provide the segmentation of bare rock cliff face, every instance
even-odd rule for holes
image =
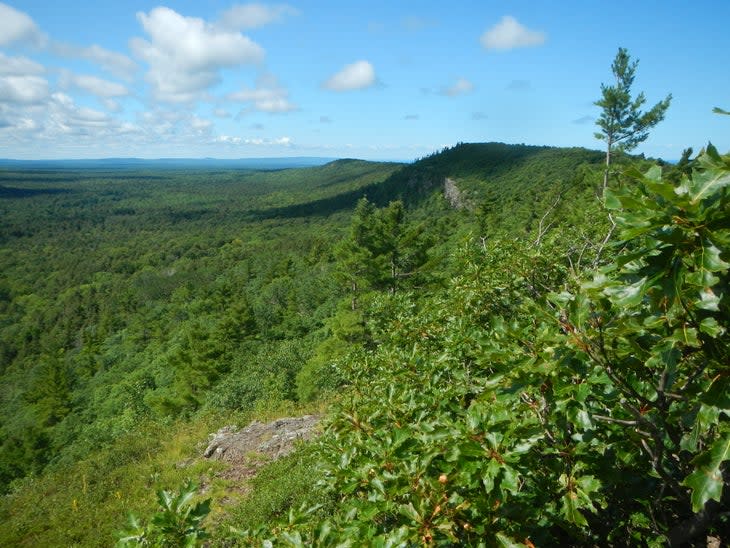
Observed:
[[[211,439],[203,455],[206,458],[225,461],[234,464],[240,464],[249,460],[252,454],[268,457],[273,460],[277,459],[288,454],[294,450],[296,441],[301,440],[309,440],[318,434],[317,426],[321,417],[314,415],[307,415],[302,417],[278,419],[269,423],[263,423],[255,421],[242,430],[238,430],[236,426],[226,426],[211,435]]]
[[[463,194],[457,186],[455,180],[448,178],[444,178],[443,188],[444,196],[453,209],[464,209],[468,207],[468,203]]]

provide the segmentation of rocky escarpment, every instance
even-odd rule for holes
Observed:
[[[210,441],[202,456],[206,458],[224,461],[233,464],[243,464],[251,461],[253,457],[267,457],[273,461],[294,451],[296,441],[312,439],[317,433],[320,417],[315,415],[307,415],[302,417],[278,419],[269,423],[254,421],[246,427],[240,430],[235,426],[225,426],[212,435]]]
[[[443,191],[445,198],[452,208],[457,209],[465,209],[469,207],[469,204],[464,192],[459,189],[455,181],[450,178],[444,178]]]

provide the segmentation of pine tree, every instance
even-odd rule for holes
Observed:
[[[596,138],[606,141],[606,166],[603,185],[604,190],[607,185],[612,151],[630,151],[648,138],[649,130],[663,120],[672,98],[671,94],[644,113],[640,110],[646,101],[643,91],[632,99],[631,88],[634,81],[638,61],[633,61],[625,48],[620,48],[612,64],[612,71],[615,78],[615,85],[601,84],[602,98],[593,104],[604,109],[596,123],[601,131],[595,133]]]

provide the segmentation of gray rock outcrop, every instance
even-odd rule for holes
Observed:
[[[446,178],[443,184],[443,193],[445,198],[453,209],[466,209],[469,205],[462,191],[458,187],[454,179]]]
[[[252,457],[261,456],[277,459],[288,454],[293,451],[297,440],[307,440],[313,438],[317,433],[317,426],[321,417],[314,415],[307,415],[302,417],[278,419],[269,423],[254,421],[248,426],[239,431],[236,426],[225,426],[212,435],[203,457],[238,464],[251,460]]]

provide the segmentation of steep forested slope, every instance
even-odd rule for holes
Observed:
[[[701,545],[724,542],[728,534],[728,482],[726,464],[730,457],[728,349],[730,262],[730,158],[709,147],[686,171],[630,168],[604,192],[605,211],[593,209],[594,219],[608,218],[605,235],[576,248],[572,240],[578,227],[558,221],[540,238],[490,238],[468,241],[454,252],[454,276],[439,289],[382,293],[367,304],[361,345],[336,363],[344,386],[330,416],[330,427],[317,449],[322,460],[320,489],[287,518],[266,524],[236,516],[247,529],[234,538],[245,545],[267,541],[280,545],[477,545],[490,546]]]
[[[602,170],[600,154],[589,150],[488,144],[462,144],[406,166],[343,159],[317,168],[266,172],[233,170],[165,172],[2,172],[0,182],[2,277],[0,284],[1,417],[0,473],[4,484],[30,474],[41,478],[17,483],[2,502],[9,544],[63,538],[65,543],[106,544],[81,525],[59,525],[68,506],[110,534],[124,523],[123,508],[151,508],[143,489],[205,474],[205,465],[172,466],[194,454],[194,438],[223,424],[271,415],[332,398],[362,375],[369,379],[381,356],[370,354],[382,346],[386,362],[418,343],[445,338],[420,358],[443,366],[446,381],[458,373],[455,362],[471,364],[486,360],[472,355],[470,325],[486,320],[487,310],[499,310],[509,321],[524,299],[539,299],[588,265],[605,262],[604,240],[612,226],[595,197]],[[455,210],[442,193],[445,179],[451,179],[463,196],[463,207]],[[308,482],[313,472],[294,458],[291,477]],[[30,508],[40,496],[44,512],[57,516],[43,524]],[[382,376],[383,387],[400,381]],[[284,507],[297,498],[284,494]],[[290,489],[301,494],[301,482]],[[160,427],[170,434],[160,440]]]

